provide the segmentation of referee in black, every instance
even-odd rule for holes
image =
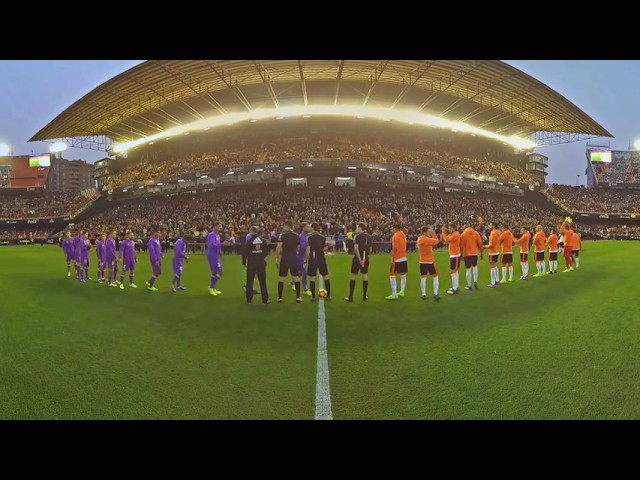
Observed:
[[[300,243],[300,238],[298,234],[293,231],[293,223],[287,220],[284,224],[284,230],[281,234],[276,247],[276,258],[279,263],[278,267],[279,271],[278,294],[277,302],[282,304],[282,296],[284,288],[284,283],[289,272],[294,279],[296,295],[296,302],[302,303],[301,292],[301,282],[300,273],[297,266],[297,255]]]
[[[247,288],[245,290],[247,303],[251,304],[254,293],[253,284],[255,276],[257,275],[261,290],[262,304],[270,304],[268,295],[266,279],[266,257],[268,254],[268,240],[260,236],[258,227],[250,226],[250,237],[244,242],[243,249],[242,262],[246,269],[247,273],[246,284]]]
[[[350,291],[349,296],[345,297],[345,301],[352,302],[356,283],[357,274],[362,272],[363,282],[363,301],[368,300],[367,292],[368,290],[368,278],[369,258],[372,246],[372,240],[370,235],[366,231],[366,225],[363,223],[359,223],[356,228],[356,234],[354,240],[354,255],[351,268]]]
[[[319,224],[315,222],[311,224],[311,232],[308,237],[307,244],[306,256],[308,268],[307,270],[310,283],[311,297],[311,302],[315,302],[316,294],[316,280],[318,271],[322,275],[327,293],[325,300],[331,300],[331,288],[327,265],[325,256],[326,238],[318,232],[319,228]]]

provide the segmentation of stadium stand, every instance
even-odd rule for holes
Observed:
[[[95,197],[89,198],[82,194],[72,193],[56,193],[34,194],[29,195],[8,193],[0,195],[0,219],[14,219],[33,218],[56,217],[68,215],[73,216],[91,203]]]
[[[320,141],[303,138],[290,139],[276,143],[272,141],[246,147],[225,145],[220,150],[174,158],[164,158],[157,152],[148,155],[141,161],[129,164],[121,171],[111,176],[105,184],[110,188],[124,186],[147,180],[162,180],[163,178],[216,167],[230,167],[279,161],[308,160],[320,160],[365,161],[416,166],[453,169],[465,173],[473,173],[504,178],[509,180],[531,184],[537,182],[530,174],[507,163],[484,157],[459,155],[450,151],[419,148],[415,146],[399,146],[381,145],[374,140],[355,143],[350,138],[345,137],[324,139]]]
[[[130,230],[141,237],[150,225],[161,225],[171,239],[179,232],[192,234],[208,229],[215,220],[223,221],[227,235],[245,233],[251,223],[263,224],[268,231],[280,231],[284,221],[291,218],[295,223],[317,221],[322,225],[323,234],[334,235],[352,228],[355,222],[364,221],[374,236],[381,241],[389,240],[392,226],[400,217],[414,241],[421,226],[429,224],[441,227],[444,222],[453,222],[461,226],[471,222],[481,226],[492,220],[513,227],[533,227],[539,223],[548,228],[557,226],[562,216],[532,204],[522,198],[491,194],[430,191],[390,193],[360,188],[338,187],[332,189],[314,190],[303,188],[288,188],[265,192],[262,188],[249,191],[228,190],[196,196],[185,194],[173,196],[170,201],[161,196],[144,201],[130,200],[114,207],[82,223],[80,227],[90,231]]]
[[[555,184],[552,184],[545,187],[543,191],[557,204],[562,207],[571,212],[601,212],[610,214],[623,213],[630,213],[634,214],[640,212],[640,190],[626,189],[593,188],[589,189],[583,187],[579,187]]]

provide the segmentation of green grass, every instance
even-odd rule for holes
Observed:
[[[444,292],[451,285],[445,251],[437,255],[441,277],[441,302],[421,301],[416,257],[411,257],[406,299],[388,303],[382,298],[389,293],[387,255],[372,256],[369,302],[361,303],[361,280],[357,282],[356,302],[348,304],[341,299],[347,293],[350,258],[339,254],[329,259],[334,301],[326,304],[327,335],[333,411],[335,419],[640,419],[640,311],[634,291],[638,276],[634,263],[640,252],[640,242],[585,242],[580,270],[487,289],[488,271],[485,258],[480,267],[480,290],[450,297]],[[0,419],[107,419],[313,419],[315,406],[317,306],[307,301],[298,306],[288,289],[284,305],[275,304],[276,280],[272,258],[269,264],[270,306],[245,304],[241,288],[243,272],[238,257],[224,257],[225,274],[219,286],[223,296],[208,296],[208,265],[204,256],[196,256],[185,266],[184,283],[190,290],[174,294],[169,291],[171,260],[166,257],[157,293],[142,288],[150,273],[148,258],[139,256],[138,290],[108,288],[94,282],[83,285],[67,277],[62,252],[55,246],[0,247],[3,268],[0,283],[4,296],[0,319]]]

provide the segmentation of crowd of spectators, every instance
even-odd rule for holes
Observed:
[[[14,228],[6,230],[0,230],[0,241],[23,240],[46,240],[51,234],[51,230],[26,230],[23,228],[12,229]]]
[[[9,193],[0,195],[0,219],[38,218],[55,217],[69,215],[73,215],[92,201],[92,199],[77,193],[47,193],[35,195],[13,194]]]
[[[638,171],[640,168],[640,152],[632,151],[624,152],[612,152],[612,161],[609,163],[592,163],[599,184],[620,183],[637,183],[638,179]]]
[[[336,235],[351,230],[356,222],[365,222],[376,241],[386,241],[390,238],[392,225],[399,221],[409,230],[409,240],[415,240],[422,225],[434,225],[439,229],[443,224],[451,222],[461,227],[470,223],[478,225],[481,231],[488,222],[493,221],[505,226],[534,228],[539,223],[547,229],[558,225],[562,217],[527,202],[523,198],[481,193],[445,192],[441,190],[423,191],[419,193],[386,192],[350,187],[339,187],[323,189],[293,188],[289,187],[267,192],[263,190],[246,191],[217,191],[198,196],[190,194],[130,201],[120,204],[84,222],[80,227],[89,231],[132,231],[138,236],[144,236],[148,227],[157,226],[164,230],[169,238],[176,238],[179,233],[198,236],[207,231],[217,220],[223,223],[226,237],[243,235],[251,224],[258,224],[274,236],[281,231],[284,220],[291,220],[295,223],[316,221],[320,223],[323,234]]]
[[[544,187],[543,191],[558,203],[558,204],[571,211],[596,212],[613,213],[611,214],[624,213],[638,213],[640,210],[640,190],[600,188],[590,188],[553,184]]]
[[[462,155],[428,148],[405,145],[380,144],[378,140],[343,137],[325,137],[321,140],[303,137],[264,141],[258,144],[243,143],[234,146],[228,145],[207,153],[168,157],[155,152],[127,165],[124,169],[112,175],[106,182],[107,188],[120,187],[147,180],[156,180],[186,173],[214,168],[298,160],[332,160],[374,162],[449,169],[466,173],[472,173],[496,177],[529,184],[533,184],[537,181],[527,172],[508,163],[485,156]]]

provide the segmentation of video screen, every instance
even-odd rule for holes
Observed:
[[[29,166],[32,168],[51,167],[50,154],[44,154],[42,155],[29,157]]]
[[[594,163],[611,163],[612,157],[611,151],[589,151],[590,161]]]

